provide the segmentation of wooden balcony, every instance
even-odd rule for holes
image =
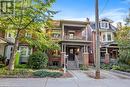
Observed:
[[[70,40],[74,41],[74,40],[76,41],[81,40],[79,41],[86,40],[87,40],[86,37],[80,36],[74,36],[72,37],[68,36],[64,36],[63,40]]]

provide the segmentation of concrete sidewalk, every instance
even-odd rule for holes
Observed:
[[[70,73],[75,77],[69,78],[0,78],[0,87],[129,87],[130,85],[130,79],[123,79],[119,78],[115,75],[115,72],[114,74],[110,72],[106,71],[104,71],[101,73],[108,76],[108,77],[112,75],[112,77],[98,80],[96,79],[91,78],[86,74],[82,71],[78,70],[71,70]],[[90,69],[89,73],[91,71]],[[113,76],[114,78],[112,78]],[[115,78],[116,76],[117,78]]]

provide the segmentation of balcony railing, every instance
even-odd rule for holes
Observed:
[[[68,36],[64,36],[64,40],[86,40],[86,37],[80,36],[74,36],[72,37]]]

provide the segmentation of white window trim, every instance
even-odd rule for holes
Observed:
[[[113,33],[111,32],[107,32],[103,34],[102,35],[102,42],[110,42],[114,41],[113,38]],[[111,36],[111,40],[108,40],[108,34],[112,35]],[[105,35],[105,40],[103,40],[103,35]]]
[[[26,57],[31,56],[27,54],[29,53],[29,47],[27,46],[20,46],[19,49],[21,53],[21,47],[26,47],[26,55],[22,55],[22,57]],[[32,54],[32,47],[30,53],[31,54]]]

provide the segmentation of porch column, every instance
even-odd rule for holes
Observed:
[[[108,50],[107,46],[106,48],[105,58],[104,62],[105,64],[109,64],[110,60]]]
[[[64,40],[64,24],[62,24],[62,40]]]
[[[88,47],[84,45],[84,49],[83,56],[83,62],[84,66],[89,66],[89,58]]]
[[[64,64],[64,58],[66,54],[66,44],[62,44],[62,48],[60,49],[62,49],[61,56],[61,66],[65,65]]]
[[[61,52],[62,50],[61,55],[61,66],[63,66],[64,62],[64,54],[65,56],[64,48],[64,44],[62,44],[61,50],[62,48]]]

